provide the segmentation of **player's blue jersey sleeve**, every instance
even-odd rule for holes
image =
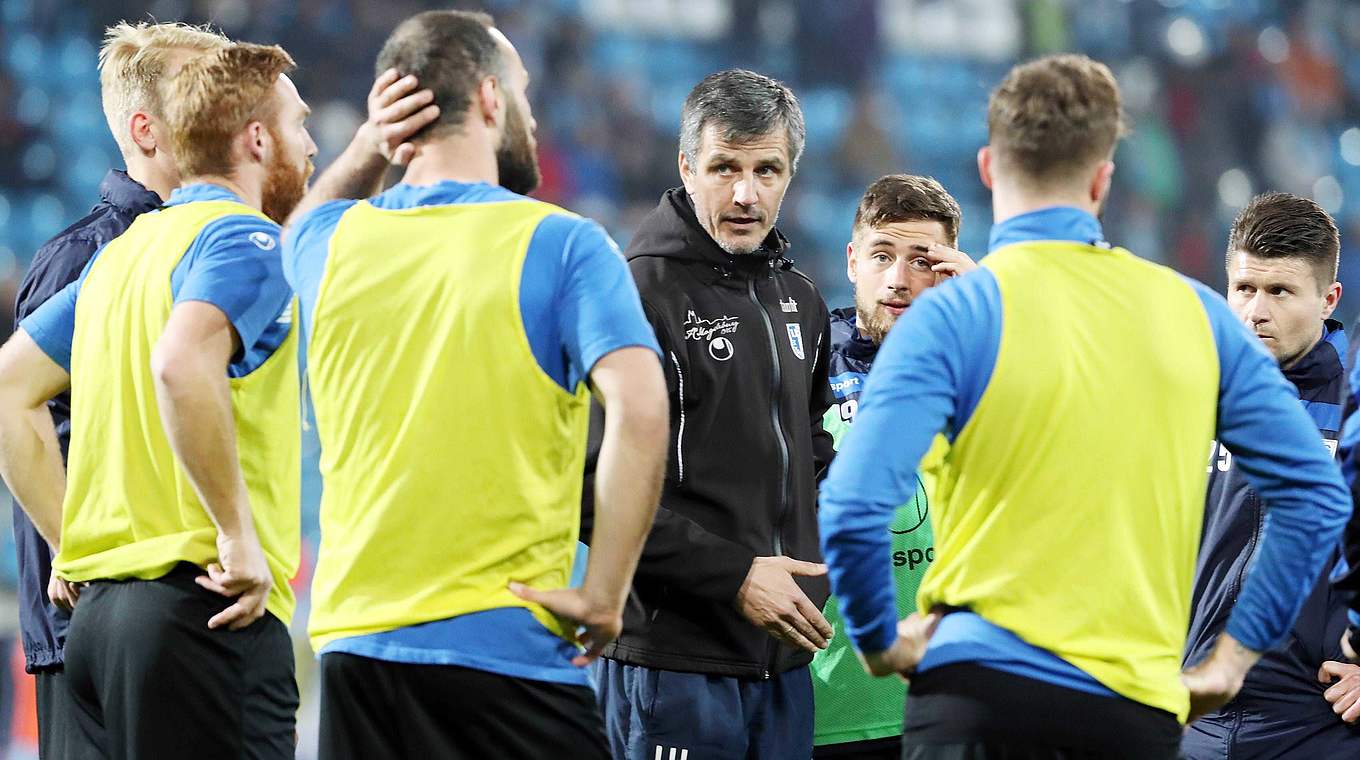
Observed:
[[[648,348],[660,355],[660,349],[652,329],[643,312],[638,291],[619,249],[602,227],[592,220],[557,213],[542,219],[531,240],[521,283],[521,314],[533,353],[543,370],[569,391],[583,381],[600,358],[618,349],[635,346]]]
[[[175,303],[202,301],[218,307],[228,318],[240,339],[244,355],[275,322],[291,300],[292,292],[283,276],[278,226],[270,221],[249,215],[232,215],[215,220],[204,227],[187,251],[170,279]]]
[[[69,373],[70,371],[76,304],[80,289],[99,254],[103,250],[102,245],[86,264],[77,279],[69,283],[31,313],[28,317],[21,321],[19,327],[28,334],[45,354]]]
[[[563,284],[559,299],[559,319],[562,345],[569,359],[568,386],[585,378],[600,358],[616,350],[627,347],[645,347],[660,355],[660,348],[652,328],[645,316],[634,280],[618,247],[598,223],[584,219],[576,220],[565,253]]]
[[[331,239],[344,213],[359,201],[351,200],[337,200],[320,205],[290,225],[284,232],[282,263],[284,277],[297,295],[299,300],[304,341],[309,334],[319,288],[325,269]]]
[[[917,468],[936,434],[945,432],[951,440],[965,426],[989,382],[999,348],[1001,332],[1001,299],[994,275],[985,268],[925,292],[896,323],[878,353],[859,400],[858,412],[820,492],[819,525],[832,587],[852,640],[862,652],[885,651],[896,638],[895,584],[891,575],[889,526],[895,510],[914,495]]]
[[[1265,651],[1277,645],[1290,629],[1331,552],[1324,547],[1334,547],[1352,508],[1338,467],[1318,438],[1318,430],[1267,350],[1232,314],[1223,298],[1203,285],[1192,281],[1207,313],[1219,356],[1220,380],[1216,433],[1268,509],[1257,553],[1225,630],[1252,651]]]

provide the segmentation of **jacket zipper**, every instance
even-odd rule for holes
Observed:
[[[780,418],[781,365],[778,346],[771,319],[758,298],[756,291],[756,276],[748,278],[748,296],[760,314],[766,329],[772,361],[772,388],[770,412],[772,425],[778,441],[781,459],[781,476],[778,509],[773,536],[773,551],[776,556],[782,555],[782,527],[786,508],[789,473],[789,453]],[[767,645],[768,659],[767,667],[762,674],[766,681],[772,676],[769,667],[773,667],[777,654],[777,644],[772,637]]]
[[[1242,707],[1234,706],[1229,713],[1232,717],[1232,722],[1228,729],[1228,737],[1224,744],[1228,752],[1228,757],[1232,757],[1232,749],[1238,740],[1238,735],[1242,729]],[[1254,512],[1257,524],[1251,535],[1251,540],[1247,545],[1248,553],[1254,552],[1260,539],[1263,519],[1261,512],[1261,503],[1253,499]],[[1232,604],[1238,604],[1238,596],[1242,591],[1243,576],[1247,574],[1247,566],[1242,566],[1232,584]],[[1224,473],[1224,477],[1228,476],[1230,469]],[[1223,447],[1223,442],[1218,444]]]
[[[1231,709],[1232,721],[1226,745],[1229,756],[1233,755],[1232,750],[1240,732],[1243,719],[1243,712],[1240,705],[1233,705]],[[1258,500],[1254,497],[1250,497],[1254,507],[1255,525],[1248,549],[1249,554],[1254,554],[1255,548],[1259,541],[1263,526],[1264,517]],[[1245,564],[1238,572],[1232,589],[1234,606],[1239,596],[1247,569]]]
[[[678,383],[678,394],[679,422],[676,439],[676,453],[678,468],[677,484],[684,482],[683,439],[685,424],[685,405],[683,373],[677,357],[672,350],[670,357],[676,372]]]
[[[1247,548],[1249,556],[1253,555],[1260,538],[1263,528],[1264,516],[1260,507],[1259,499],[1253,495],[1250,497],[1254,508],[1255,524],[1251,538]],[[1232,586],[1233,602],[1235,604],[1241,592],[1245,576],[1251,563],[1246,563],[1238,570]]]

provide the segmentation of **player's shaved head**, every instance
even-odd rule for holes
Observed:
[[[1107,66],[1082,55],[1065,54],[1046,57],[1014,67],[991,95],[988,112],[989,142],[999,167],[1027,187],[1046,190],[1084,177],[1088,170],[1111,158],[1117,142],[1127,131],[1118,84]]]
[[[401,23],[387,39],[376,61],[377,74],[392,68],[402,75],[414,75],[422,88],[430,89],[440,110],[438,118],[411,138],[417,141],[459,130],[473,102],[474,94],[484,77],[495,76],[503,80],[507,74],[503,51],[493,32],[494,20],[490,15],[478,12],[437,10],[420,13]]]

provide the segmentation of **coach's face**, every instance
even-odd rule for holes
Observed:
[[[792,176],[788,139],[783,129],[744,142],[731,142],[723,138],[717,125],[710,123],[705,126],[693,166],[682,150],[679,156],[680,173],[686,190],[692,200],[699,223],[723,250],[731,254],[742,255],[755,252],[775,225],[782,201]]]
[[[1291,367],[1316,344],[1322,333],[1322,323],[1335,309],[1341,295],[1341,284],[1334,282],[1328,284],[1320,281],[1317,269],[1307,259],[1291,257],[1263,257],[1244,252],[1236,252],[1230,261],[1228,269],[1228,301],[1235,315],[1262,340],[1283,368]]]

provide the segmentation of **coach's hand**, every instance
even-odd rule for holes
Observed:
[[[622,610],[617,606],[593,599],[582,588],[574,588],[540,591],[517,582],[511,582],[508,589],[521,599],[540,605],[558,617],[577,625],[580,629],[576,634],[576,642],[586,649],[571,661],[574,666],[583,667],[598,658],[606,647],[618,637],[622,628]]]
[[[753,623],[788,644],[814,653],[827,647],[835,631],[794,580],[794,576],[818,576],[826,574],[827,566],[782,556],[755,557],[749,571],[735,598],[734,603],[739,612]]]
[[[72,583],[60,578],[54,572],[50,577],[47,591],[49,599],[54,605],[68,612],[72,611],[79,597],[82,584]]]
[[[1212,651],[1202,662],[1184,671],[1181,677],[1183,684],[1189,689],[1190,709],[1186,725],[1226,704],[1237,694],[1248,671],[1260,657],[1260,653],[1249,649],[1225,632],[1220,635]]]
[[[434,92],[429,89],[416,90],[418,83],[414,75],[400,77],[396,69],[388,69],[376,79],[367,99],[368,119],[360,128],[357,138],[371,145],[373,150],[390,164],[405,165],[415,154],[415,145],[407,141],[417,132],[438,118],[439,108],[434,102]]]
[[[207,621],[210,629],[226,626],[232,630],[238,630],[252,624],[265,613],[268,594],[272,586],[272,577],[258,538],[253,532],[240,536],[232,536],[219,532],[217,542],[219,562],[208,564],[207,575],[195,577],[196,582],[202,587],[227,597],[235,598],[234,603]]]
[[[1357,626],[1351,625],[1343,632],[1340,642],[1341,652],[1346,659],[1351,662],[1360,662],[1360,655],[1357,655],[1354,647],[1356,639],[1355,634],[1357,630]]]
[[[888,650],[872,653],[861,653],[861,658],[866,669],[871,675],[879,677],[897,673],[905,679],[912,675],[923,658],[929,642],[942,616],[940,612],[933,612],[923,616],[918,612],[913,612],[910,616],[898,622],[897,637]]]
[[[1331,661],[1322,664],[1317,676],[1319,683],[1333,684],[1327,688],[1323,695],[1336,714],[1345,722],[1355,724],[1360,717],[1360,665]]]

